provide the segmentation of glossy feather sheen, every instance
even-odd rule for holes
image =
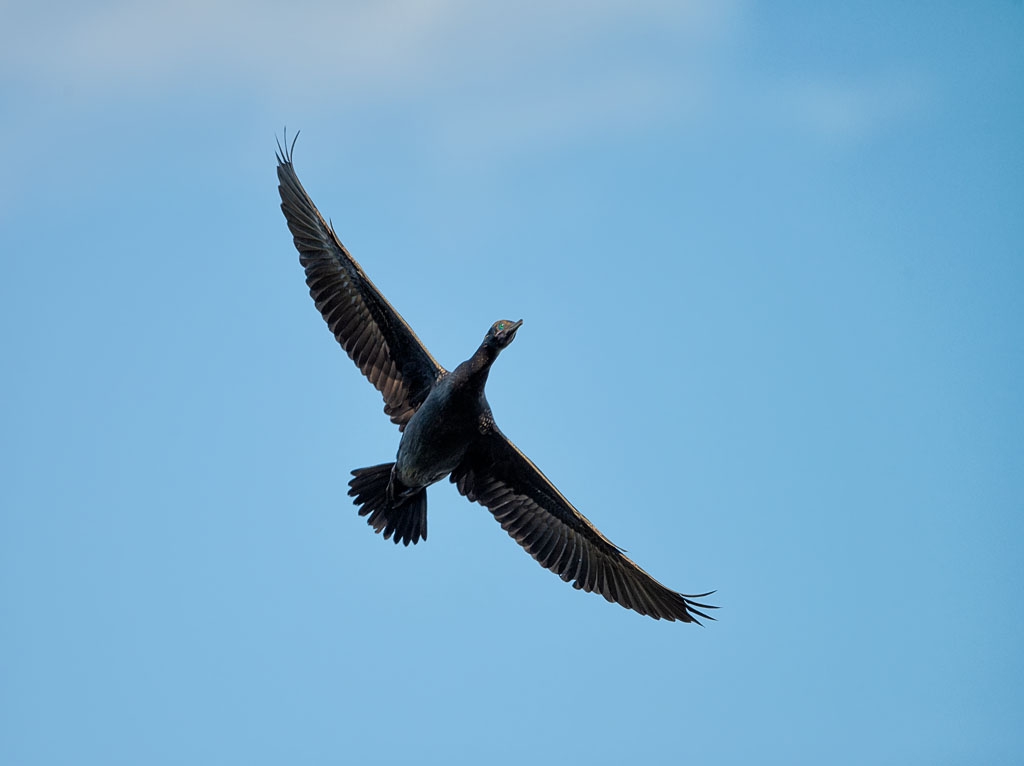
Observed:
[[[478,426],[466,432],[467,451],[449,478],[465,497],[488,508],[507,533],[541,564],[578,589],[599,594],[641,614],[672,621],[697,622],[697,617],[711,618],[702,609],[716,608],[693,600],[710,594],[689,597],[666,588],[629,559],[570,503],[522,452],[495,427],[482,392],[488,369],[499,352],[485,343],[454,375],[444,388],[456,390],[446,401],[481,408]],[[289,147],[278,152],[278,178],[283,211],[294,238],[312,298],[338,343],[383,396],[386,413],[403,432],[437,382],[447,375],[404,320],[366,276],[312,202],[296,176]],[[386,493],[392,463],[355,471],[350,491],[374,530],[407,545],[426,538],[426,488],[401,487],[411,499],[394,500]],[[482,374],[462,374],[463,368],[482,369]]]

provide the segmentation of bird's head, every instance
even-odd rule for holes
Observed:
[[[523,321],[499,320],[492,325],[485,337],[485,343],[493,346],[500,350],[508,346],[513,340],[518,329],[523,323]]]

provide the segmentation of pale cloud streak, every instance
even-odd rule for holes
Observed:
[[[896,71],[852,78],[827,77],[814,75],[783,79],[773,87],[776,117],[789,123],[796,129],[823,141],[838,145],[855,145],[870,139],[892,126],[916,117],[927,108],[932,98],[932,89],[922,76],[904,71]]]
[[[31,3],[0,30],[0,47],[6,70],[16,78],[40,87],[72,85],[103,91],[158,87],[183,81],[199,85],[264,86],[347,95],[369,91],[399,97],[410,89],[443,89],[449,77],[475,76],[502,79],[532,61],[599,54],[593,43],[613,44],[616,29],[627,23],[669,26],[681,34],[679,44],[704,46],[702,41],[719,39],[727,29],[736,4],[726,1],[597,0],[589,2],[523,0],[514,4],[483,4],[460,0],[394,0],[330,3],[306,0],[288,4],[234,0],[176,0],[172,2],[125,2],[94,6],[92,12],[47,13],[44,5],[33,11]]]
[[[275,3],[234,0],[176,0],[172,2],[109,3],[86,15],[24,15],[6,30],[2,46],[9,71],[39,87],[75,86],[102,94],[139,88],[152,89],[191,83],[198,87],[273,87],[312,90],[385,86],[416,77],[436,40],[444,38],[446,25],[452,21],[453,0],[392,0],[376,3]]]
[[[85,103],[187,90],[252,94],[285,114],[307,111],[311,104],[331,105],[357,118],[363,109],[380,107],[413,118],[441,152],[469,157],[562,144],[581,130],[593,135],[635,129],[698,107],[719,72],[720,52],[733,42],[741,15],[740,0],[524,0],[505,4],[452,0],[385,0],[333,3],[303,0],[289,4],[235,0],[175,0],[171,2],[117,2],[70,14],[50,14],[27,6],[0,34],[0,60],[15,79],[41,92],[74,93]]]
[[[189,90],[245,94],[283,114],[308,113],[310,108],[340,109],[357,121],[375,108],[416,121],[425,138],[446,156],[474,161],[485,155],[562,145],[581,135],[598,136],[642,131],[653,124],[678,126],[740,119],[752,125],[767,123],[838,146],[852,146],[925,109],[929,92],[921,79],[902,74],[842,79],[819,73],[784,73],[769,78],[743,67],[737,49],[755,38],[741,0],[524,0],[514,3],[481,3],[468,0],[366,0],[342,2],[299,0],[288,5],[266,0],[129,0],[48,12],[45,2],[18,6],[0,28],[0,59],[8,81],[43,94],[74,93],[82,104]]]

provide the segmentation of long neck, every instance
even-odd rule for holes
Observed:
[[[477,389],[482,395],[491,366],[499,353],[499,349],[485,341],[468,360],[461,365],[462,373],[465,377],[465,385],[469,388]]]

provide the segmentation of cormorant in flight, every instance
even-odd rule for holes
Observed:
[[[500,352],[512,342],[523,321],[500,320],[492,324],[474,355],[450,372],[442,367],[363,271],[316,208],[297,177],[292,160],[294,141],[287,150],[279,146],[277,171],[283,211],[300,257],[310,294],[337,341],[384,398],[384,410],[402,433],[395,461],[353,471],[349,494],[375,531],[406,545],[426,538],[426,487],[448,476],[462,494],[489,509],[502,526],[537,562],[580,590],[596,592],[625,607],[657,619],[699,622],[696,617],[713,618],[699,610],[715,608],[694,600],[710,594],[689,596],[670,590],[642,570],[585,518],[497,427],[483,390],[491,367]]]

